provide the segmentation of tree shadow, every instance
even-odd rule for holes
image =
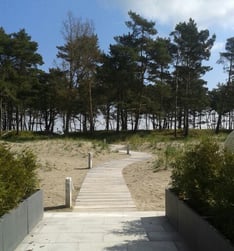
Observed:
[[[186,245],[179,235],[170,224],[166,216],[156,216],[154,217],[142,217],[138,220],[130,220],[121,223],[123,224],[121,229],[111,230],[110,234],[114,236],[112,239],[119,240],[119,244],[116,244],[112,246],[105,247],[104,251],[154,251],[158,250],[169,251],[190,251]]]

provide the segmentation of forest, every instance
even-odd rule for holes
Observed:
[[[24,28],[12,34],[7,34],[2,26],[0,30],[0,135],[10,131],[39,131],[68,133],[72,131],[91,132],[101,129],[105,130],[124,131],[129,130],[136,131],[143,128],[147,130],[162,130],[173,129],[176,135],[177,130],[181,130],[184,136],[188,136],[190,127],[199,129],[206,128],[213,129],[217,133],[223,128],[232,130],[234,125],[234,37],[227,38],[224,52],[220,52],[218,63],[222,64],[227,76],[227,83],[217,83],[217,87],[212,90],[208,90],[206,82],[203,78],[206,72],[213,69],[205,63],[209,60],[216,37],[210,34],[209,30],[199,30],[195,21],[191,18],[186,22],[179,22],[167,38],[160,37],[155,26],[155,22],[147,20],[135,12],[129,11],[129,21],[124,22],[130,32],[114,37],[115,44],[110,44],[108,53],[101,51],[98,42],[98,36],[95,32],[94,24],[90,21],[83,21],[69,13],[63,24],[62,34],[65,44],[57,46],[57,62],[56,67],[50,68],[47,72],[41,69],[43,58],[38,52],[38,43],[32,40]]]

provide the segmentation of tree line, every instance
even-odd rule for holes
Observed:
[[[174,129],[176,137],[177,129],[183,129],[184,137],[188,135],[190,127],[196,128],[207,122],[202,120],[204,114],[215,123],[215,129],[218,133],[222,125],[223,115],[227,116],[228,122],[228,129],[233,129],[233,114],[234,102],[232,98],[234,93],[234,37],[227,39],[225,51],[220,53],[219,63],[223,64],[228,77],[227,83],[218,83],[217,88],[209,91],[203,78],[206,72],[211,71],[211,67],[204,63],[210,59],[212,47],[215,41],[215,35],[210,35],[209,30],[199,30],[195,21],[191,18],[186,22],[179,22],[167,38],[159,36],[155,27],[155,23],[144,18],[135,12],[129,11],[129,20],[125,24],[130,32],[114,37],[115,43],[110,45],[108,53],[101,51],[98,44],[98,37],[95,31],[93,21],[84,21],[69,14],[63,24],[62,32],[65,44],[57,46],[57,65],[46,72],[39,68],[43,63],[43,58],[37,51],[38,45],[23,29],[15,33],[7,34],[4,29],[0,27],[0,132],[14,130],[18,131],[23,130],[55,132],[58,125],[58,121],[64,133],[74,130],[94,132],[102,122],[104,130],[138,130],[143,119],[146,128],[159,129]],[[214,111],[217,115],[211,116]]]

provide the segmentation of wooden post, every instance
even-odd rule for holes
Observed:
[[[71,208],[72,206],[72,178],[70,177],[66,177],[65,184],[65,205],[67,208]]]
[[[130,153],[130,147],[128,143],[127,145],[127,155],[131,154]]]
[[[88,168],[91,169],[92,167],[92,154],[90,151],[88,154]]]

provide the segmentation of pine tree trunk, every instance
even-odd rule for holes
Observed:
[[[222,118],[222,114],[220,112],[218,115],[218,119],[215,131],[216,134],[218,134],[220,130],[220,127]]]
[[[188,109],[185,109],[184,120],[184,137],[187,137],[188,136],[189,128],[189,120],[188,113]]]
[[[119,132],[120,130],[120,107],[118,103],[117,108],[117,112],[116,125],[117,123],[116,127],[116,131]]]
[[[106,131],[109,131],[110,115],[110,106],[108,103],[106,106]]]
[[[89,110],[90,126],[90,131],[91,133],[94,132],[94,126],[93,113],[93,109],[92,94],[92,89],[91,82],[90,80],[88,84],[89,100]]]
[[[68,111],[67,114],[65,116],[64,133],[67,134],[69,133],[69,126],[70,118],[70,114]]]
[[[3,112],[3,105],[2,96],[0,96],[0,137],[2,134],[2,126]]]
[[[16,110],[16,133],[18,136],[19,132],[19,109],[17,105]]]

